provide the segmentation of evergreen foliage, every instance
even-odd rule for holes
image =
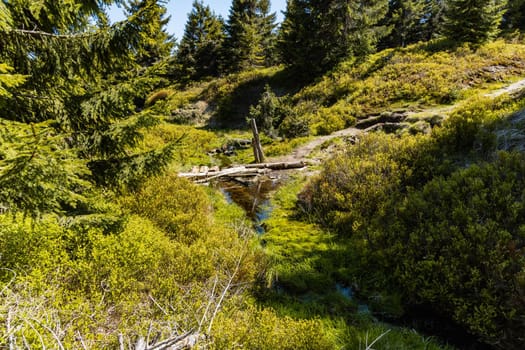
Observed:
[[[147,37],[154,32],[150,27],[166,23],[153,20],[161,17],[162,11],[155,1],[137,2],[135,10],[126,21],[107,27],[104,7],[112,2],[72,1],[58,2],[34,1],[30,7],[23,1],[4,2],[0,27],[0,59],[2,70],[0,77],[0,118],[6,127],[2,137],[10,142],[10,153],[3,160],[7,165],[1,169],[7,175],[15,169],[25,177],[1,176],[12,181],[5,184],[4,195],[17,193],[6,188],[19,188],[16,180],[27,181],[26,185],[58,191],[53,195],[44,191],[49,199],[69,191],[81,193],[83,187],[75,184],[77,180],[90,178],[101,184],[110,184],[119,187],[134,184],[141,178],[158,170],[168,159],[171,149],[140,154],[132,151],[142,137],[141,130],[154,124],[157,119],[149,113],[138,111],[140,99],[159,82],[158,76],[140,64],[151,64],[169,51],[170,43],[163,43],[163,49],[155,54],[148,40],[154,37],[157,43],[166,39],[164,35]],[[3,197],[1,202],[10,204],[9,209],[29,210],[33,215],[40,212],[44,207],[16,198]],[[47,209],[59,210],[56,200],[50,200]],[[43,160],[58,167],[43,171]],[[60,171],[70,175],[70,181],[54,175]],[[29,197],[35,194],[27,190],[24,195]],[[41,170],[41,176],[34,176]]]
[[[389,36],[383,39],[382,45],[390,47],[404,47],[409,44],[417,42],[426,39],[426,32],[431,14],[431,9],[429,6],[433,3],[422,0],[410,0],[406,1],[392,0],[389,3],[389,9],[384,21],[386,26],[390,26],[392,31]]]
[[[442,28],[444,20],[444,16],[447,0],[426,0],[428,12],[424,20],[424,24],[425,32],[424,40],[429,40],[434,39],[440,35]]]
[[[525,30],[525,0],[508,0],[507,8],[503,18],[503,30],[510,31],[517,30],[521,31]]]
[[[299,73],[310,76],[328,70],[341,60],[350,56],[362,56],[374,51],[377,41],[387,33],[387,29],[379,24],[387,12],[388,1],[384,0],[364,1],[355,1],[351,2],[338,0],[323,1],[311,0],[288,0],[285,18],[280,30],[279,49],[283,61]]]
[[[233,0],[226,26],[226,37],[224,45],[224,57],[223,70],[228,72],[237,71],[255,66],[262,66],[266,65],[272,61],[272,57],[271,53],[273,42],[276,16],[275,13],[269,13],[270,7],[270,0]]]
[[[368,348],[433,349],[444,348],[412,331],[388,329],[369,313],[358,313],[364,301],[372,311],[396,318],[406,308],[425,306],[499,349],[522,349],[524,341],[525,287],[525,155],[512,149],[524,150],[524,94],[494,99],[466,98],[525,74],[525,45],[500,41],[483,46],[465,45],[439,52],[444,40],[397,48],[434,37],[442,26],[445,0],[329,0],[289,0],[279,42],[282,58],[294,71],[279,66],[259,68],[276,62],[275,14],[269,14],[270,0],[233,0],[227,25],[199,0],[195,0],[176,56],[171,56],[174,42],[166,32],[166,1],[146,0],[0,0],[0,334],[0,348],[102,348],[145,347],[192,329],[199,348],[312,349]],[[198,164],[222,165],[252,161],[251,150],[243,149],[231,158],[210,156],[224,146],[249,138],[247,130],[231,132],[175,124],[182,121],[208,121],[212,127],[221,119],[238,128],[251,116],[268,135],[291,137],[330,133],[359,122],[368,134],[349,146],[344,138],[322,144],[319,155],[346,149],[324,164],[319,174],[285,175],[288,182],[275,193],[263,236],[256,236],[241,208],[229,203],[220,190],[192,184],[175,173]],[[494,37],[506,2],[495,0],[449,0],[443,30],[452,40],[480,43]],[[414,119],[428,126],[429,134],[412,136],[409,127],[395,135],[372,134],[366,125],[388,117],[400,107],[404,126]],[[513,32],[523,28],[523,0],[509,0],[502,28]],[[309,138],[280,141],[264,137],[266,155],[284,155]],[[112,5],[123,6],[127,19],[110,26],[105,10]],[[459,100],[467,101],[452,112],[442,105],[425,113],[448,113],[448,118],[413,111]],[[334,70],[307,87],[294,74],[309,78],[330,69]],[[393,48],[371,55],[378,41]],[[169,164],[170,173],[158,175]]]
[[[156,0],[129,0],[124,3],[126,13],[128,17],[135,16],[134,23],[140,27],[139,42],[133,49],[133,56],[135,61],[142,67],[149,67],[158,62],[169,57],[174,47],[174,42],[172,36],[167,33],[165,28],[171,17],[165,16],[167,10],[165,5],[168,1]],[[147,9],[147,11],[142,10]]]
[[[186,24],[183,37],[179,45],[177,56],[177,62],[181,65],[182,71],[181,75],[183,80],[189,79],[193,80],[208,76],[217,76],[219,72],[219,66],[220,56],[225,35],[224,24],[222,18],[218,17],[210,8],[199,1],[194,1],[192,10],[189,15]]]
[[[443,32],[447,38],[455,42],[468,42],[478,44],[491,40],[498,34],[500,24],[503,16],[506,0],[448,0],[445,10],[443,28]]]
[[[285,98],[287,97],[278,98],[271,89],[269,85],[265,85],[265,90],[256,106],[251,106],[250,109],[249,117],[255,119],[259,129],[268,135],[273,137],[277,136],[276,132],[285,117],[292,113],[291,109]]]

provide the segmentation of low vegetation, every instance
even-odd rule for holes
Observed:
[[[511,0],[505,8],[492,1],[437,0],[371,1],[288,1],[283,25],[277,28],[267,0],[234,0],[227,21],[196,0],[180,45],[165,31],[167,8],[162,0],[36,1],[0,1],[0,277],[0,348],[105,349],[209,348],[214,349],[453,349],[447,337],[433,336],[409,321],[421,310],[462,334],[473,338],[473,344],[515,350],[523,348],[525,304],[525,97],[523,92],[486,95],[525,77],[522,0]],[[248,122],[251,117],[258,122],[266,156],[288,158],[320,143],[321,152],[313,153],[319,165],[282,176],[280,188],[270,195],[266,220],[255,224],[220,186],[201,186],[179,177],[179,173],[253,162]],[[111,25],[106,11],[110,5],[122,5],[126,19]],[[343,133],[361,137],[318,137],[354,126]],[[452,10],[466,7],[468,16],[459,16]],[[506,39],[491,42],[501,31]]]
[[[454,111],[443,127],[426,136],[400,138],[382,135],[369,135],[327,163],[319,177],[308,185],[300,196],[304,199],[302,207],[320,223],[333,230],[348,244],[350,258],[347,278],[369,296],[377,293],[386,298],[391,290],[398,291],[402,308],[430,307],[436,313],[450,318],[473,334],[498,348],[519,349],[522,343],[520,332],[524,326],[520,319],[523,314],[523,274],[525,262],[521,249],[524,243],[523,170],[525,159],[522,153],[498,149],[497,132],[512,120],[511,111],[521,110],[525,103],[523,98],[516,100],[506,97],[495,100],[473,100]]]

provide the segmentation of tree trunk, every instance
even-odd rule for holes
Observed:
[[[264,162],[264,155],[260,141],[259,134],[257,127],[256,122],[254,118],[253,117],[250,121],[251,126],[253,134],[253,139],[252,144],[256,163],[260,163]]]

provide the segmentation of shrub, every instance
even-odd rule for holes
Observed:
[[[321,321],[317,319],[305,320],[296,320],[286,316],[278,316],[272,309],[261,309],[248,305],[245,310],[238,310],[226,316],[222,315],[214,327],[215,341],[211,348],[216,349],[224,349],[241,348],[266,350],[305,349],[319,350],[335,348],[335,344],[329,339]]]
[[[501,153],[495,162],[472,166],[457,171],[447,178],[437,178],[429,182],[420,190],[410,190],[404,199],[390,204],[390,214],[377,221],[370,243],[380,254],[386,263],[386,271],[393,271],[393,279],[401,285],[407,302],[417,304],[430,304],[437,310],[448,313],[456,321],[487,341],[505,343],[508,348],[517,348],[517,343],[508,336],[524,325],[515,315],[523,314],[525,309],[516,305],[508,305],[508,301],[516,298],[516,283],[525,263],[525,259],[515,248],[525,245],[525,206],[522,199],[525,192],[525,159],[522,155]]]
[[[154,223],[170,237],[176,241],[182,242],[190,244],[200,237],[209,233],[211,226],[210,218],[211,210],[211,204],[207,195],[203,190],[185,179],[180,178],[175,174],[150,179],[133,198],[127,199],[127,204],[132,211],[151,220]]]
[[[325,164],[324,169],[320,176],[310,184],[309,191],[314,193],[304,196],[312,201],[306,204],[322,215],[318,218],[330,227],[336,229],[341,234],[348,235],[361,228],[367,226],[374,214],[384,212],[384,202],[397,191],[401,178],[400,164],[394,160],[394,155],[401,143],[392,136],[387,136],[372,134],[361,139],[356,146],[348,149],[347,153],[337,155]]]
[[[64,230],[54,218],[46,218],[40,221],[35,221],[19,216],[0,215],[0,260],[2,268],[0,271],[0,281],[7,282],[16,275],[20,278],[34,273],[36,277],[45,281],[46,275],[54,273],[55,268],[68,260],[65,250],[65,245],[62,238]]]
[[[408,137],[397,139],[390,136],[368,135],[357,144],[327,163],[319,177],[312,182],[301,196],[305,201],[304,208],[321,222],[336,230],[349,244],[350,263],[362,267],[350,266],[347,271],[354,274],[348,278],[358,281],[362,291],[403,290],[402,299],[405,304],[430,306],[437,313],[450,318],[485,341],[501,348],[518,349],[522,340],[518,330],[524,327],[519,315],[523,315],[523,274],[525,259],[519,250],[525,245],[525,207],[523,200],[525,193],[525,157],[519,153],[496,152],[493,131],[505,124],[501,119],[511,111],[521,107],[523,102],[503,98],[495,101],[474,100],[457,110],[441,129],[428,136]]]
[[[277,136],[276,131],[281,123],[290,112],[291,110],[287,97],[280,98],[276,96],[268,85],[266,85],[263,94],[255,107],[251,106],[250,109],[249,118],[255,119],[259,129],[268,135],[273,137]]]

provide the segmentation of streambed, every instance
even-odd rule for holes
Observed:
[[[428,308],[418,307],[407,311],[402,318],[390,318],[386,315],[378,314],[370,310],[368,305],[357,298],[351,287],[336,284],[334,288],[342,297],[357,303],[357,312],[362,315],[370,315],[383,323],[390,324],[394,329],[399,327],[416,330],[422,335],[436,338],[442,343],[451,345],[460,350],[491,350],[494,348],[478,341],[459,326],[449,319],[440,316]],[[272,213],[271,199],[274,192],[289,178],[285,175],[270,177],[266,176],[260,177],[253,181],[248,181],[231,179],[218,181],[214,184],[223,194],[229,203],[234,203],[243,208],[248,218],[253,222],[257,233],[261,235],[265,233],[264,222]],[[288,293],[283,287],[277,286],[278,293]]]

